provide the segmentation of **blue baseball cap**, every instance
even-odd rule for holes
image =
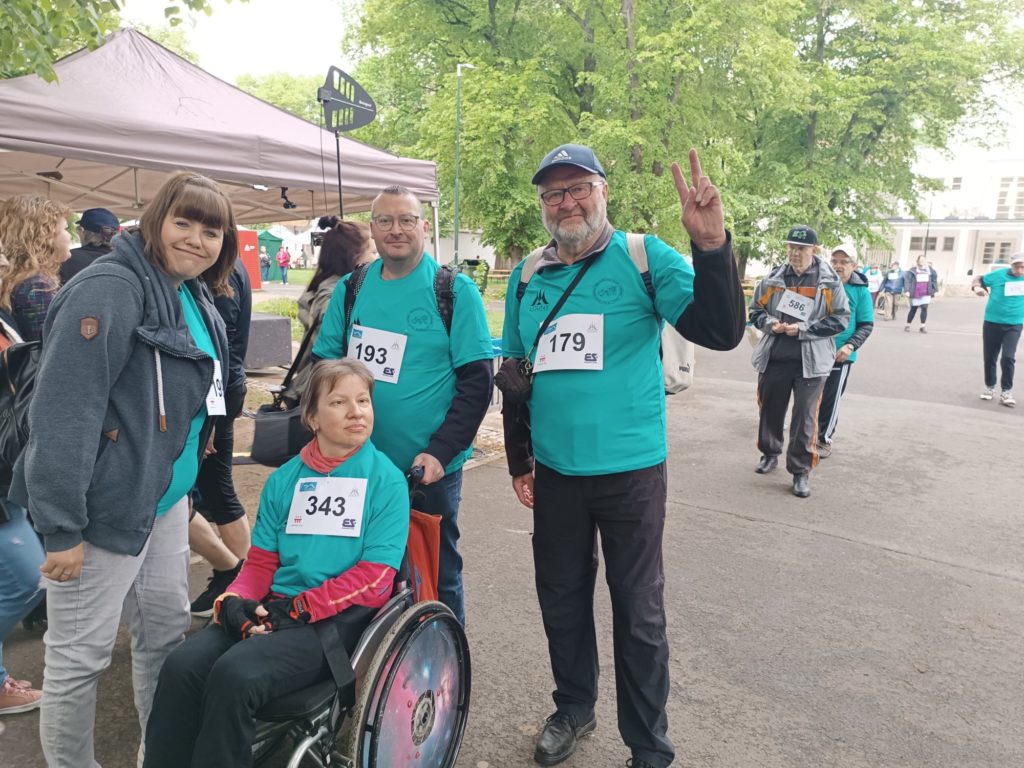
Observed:
[[[592,149],[578,144],[564,144],[550,151],[542,160],[537,171],[534,175],[531,184],[538,185],[549,169],[559,166],[573,166],[588,172],[597,174],[606,179],[606,174]]]
[[[101,233],[104,227],[116,230],[120,227],[117,217],[108,210],[104,208],[93,208],[83,212],[77,225],[86,230],[97,233]]]

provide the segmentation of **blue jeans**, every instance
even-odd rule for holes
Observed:
[[[281,266],[283,267],[279,267],[281,274],[282,284],[286,285],[288,284],[287,277],[289,267],[285,266]]]
[[[264,283],[268,282],[269,278],[269,272],[270,268],[269,264],[267,265],[261,265],[260,268],[261,281]]]
[[[39,568],[45,558],[42,546],[34,530],[28,521],[25,509],[7,500],[6,505],[11,517],[9,522],[0,523],[0,686],[6,681],[7,673],[2,664],[2,641],[13,629],[20,620],[40,602],[44,594],[39,585],[41,578]]]
[[[458,519],[463,473],[461,468],[446,475],[440,480],[432,484],[418,487],[413,499],[413,507],[425,513],[441,516],[438,590],[440,600],[451,609],[461,623],[465,624],[464,595],[462,572],[462,558],[458,550],[459,529]]]

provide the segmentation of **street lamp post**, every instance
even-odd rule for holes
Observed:
[[[461,75],[462,69],[475,69],[474,65],[467,63],[458,63],[457,68],[457,86],[455,132],[455,178],[454,201],[454,235],[453,239],[454,261],[457,267],[459,260],[459,207],[460,185],[459,177],[460,159],[460,123],[461,101]]]

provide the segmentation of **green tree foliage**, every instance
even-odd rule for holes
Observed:
[[[121,3],[117,0],[4,0],[0,12],[0,76],[7,77],[35,73],[49,81],[56,77],[52,65],[55,60],[82,47],[93,49],[100,45],[108,33],[115,30],[120,22],[119,14]],[[168,5],[165,9],[165,16],[172,27],[180,24],[185,10],[212,14],[212,7],[207,0],[180,0],[180,3]]]
[[[901,202],[912,207],[925,182],[913,174],[911,166],[919,147],[945,147],[959,124],[984,118],[991,110],[985,85],[994,81],[1019,82],[1024,61],[1021,31],[1012,31],[1018,0],[706,0],[697,4],[666,0],[365,0],[362,19],[346,40],[350,54],[361,59],[355,74],[378,102],[378,120],[355,135],[387,149],[438,161],[444,220],[449,220],[454,178],[456,63],[472,62],[478,69],[463,70],[461,110],[461,218],[484,229],[484,240],[515,259],[544,238],[530,177],[543,153],[560,142],[579,141],[594,146],[610,175],[610,216],[618,227],[654,231],[679,244],[683,237],[668,165],[696,145],[709,175],[721,187],[739,255],[772,252],[789,223],[812,223],[827,238],[849,235],[864,237]]]
[[[316,99],[317,90],[323,83],[323,76],[298,76],[285,73],[275,73],[264,76],[256,76],[248,74],[239,75],[235,84],[243,90],[308,121],[319,124],[322,120],[321,108]]]

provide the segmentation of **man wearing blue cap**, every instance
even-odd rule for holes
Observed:
[[[102,208],[94,208],[84,211],[77,225],[77,233],[81,246],[71,250],[71,257],[61,264],[59,272],[61,284],[66,284],[73,276],[93,263],[98,257],[110,252],[112,239],[119,231],[119,221],[109,210]]]
[[[592,600],[597,568],[597,533],[601,541],[613,611],[613,637],[619,733],[633,755],[627,764],[635,768],[663,768],[674,760],[674,746],[667,733],[668,651],[663,595],[662,542],[667,495],[665,398],[659,344],[662,321],[672,323],[685,337],[708,348],[726,350],[737,346],[744,332],[743,298],[718,191],[703,174],[696,152],[690,150],[691,187],[676,164],[671,166],[693,252],[693,267],[657,236],[628,236],[607,221],[608,182],[604,170],[591,148],[567,143],[549,152],[534,175],[543,221],[553,239],[513,269],[507,293],[503,341],[503,356],[532,362],[532,391],[524,405],[504,407],[506,454],[515,493],[522,504],[533,509],[535,575],[554,679],[556,712],[549,717],[536,744],[534,759],[543,766],[559,763],[575,751],[578,739],[595,730],[598,664]]]
[[[817,256],[817,233],[808,226],[799,225],[791,228],[786,238],[787,262],[773,270],[756,288],[750,304],[750,322],[764,333],[753,353],[752,362],[758,373],[757,395],[760,412],[758,443],[762,456],[755,470],[759,474],[768,474],[776,468],[782,450],[785,415],[791,395],[793,400],[786,466],[793,479],[792,492],[799,498],[810,496],[809,476],[819,459],[817,449],[819,405],[825,383],[836,360],[835,336],[846,329],[851,316],[842,281],[834,269]]]

